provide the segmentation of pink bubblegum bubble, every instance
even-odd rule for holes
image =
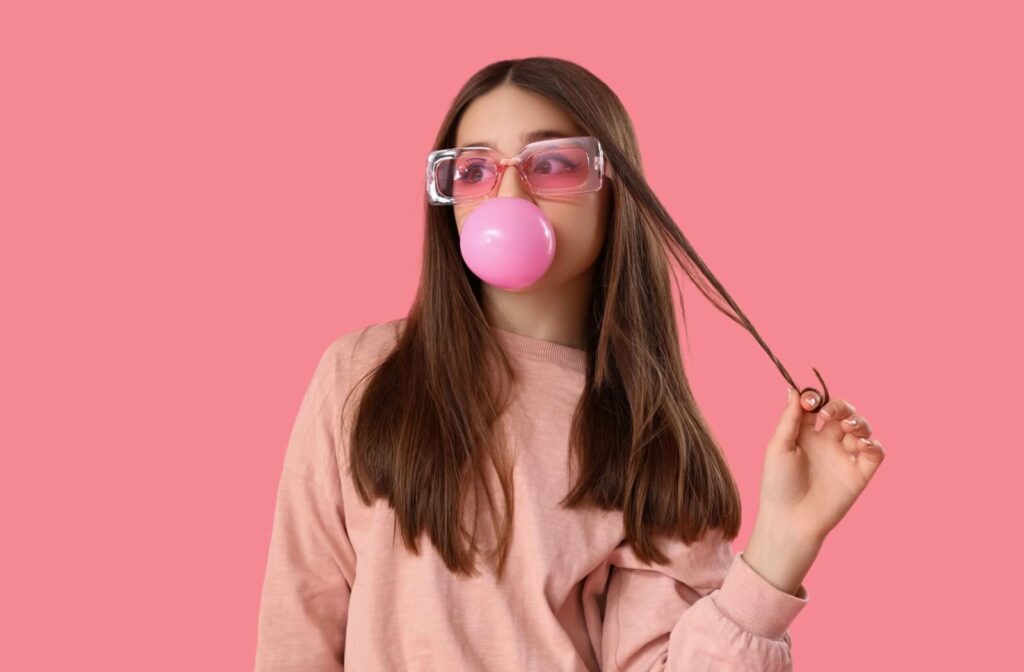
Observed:
[[[506,289],[518,289],[532,284],[541,278],[553,262],[556,246],[554,230],[544,212],[530,201],[515,197],[498,197],[485,200],[479,204],[467,218],[460,235],[461,254],[472,272],[485,282]]]

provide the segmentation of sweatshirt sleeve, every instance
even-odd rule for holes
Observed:
[[[716,531],[690,546],[677,539],[658,544],[671,560],[667,565],[643,564],[625,541],[611,554],[599,653],[602,670],[628,672],[690,672],[713,669],[717,672],[792,672],[790,624],[808,602],[808,593],[802,584],[796,595],[788,594],[761,577],[744,559],[742,552],[734,556],[729,542]]]
[[[355,555],[346,531],[338,463],[336,427],[338,407],[337,396],[340,372],[338,340],[321,357],[299,407],[288,442],[276,494],[276,501],[258,618],[255,672],[342,672],[350,590],[354,579]]]

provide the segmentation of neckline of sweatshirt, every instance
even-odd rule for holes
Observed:
[[[543,339],[514,332],[491,325],[491,330],[508,353],[516,357],[534,360],[544,363],[552,363],[579,373],[586,373],[587,354],[585,350]]]

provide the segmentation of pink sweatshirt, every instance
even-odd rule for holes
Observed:
[[[780,590],[756,573],[723,537],[710,535],[695,545],[664,541],[659,547],[672,559],[669,565],[642,564],[625,542],[621,512],[566,510],[557,504],[571,486],[567,460],[570,416],[585,383],[585,351],[492,327],[522,380],[508,417],[517,458],[514,474],[515,514],[507,581],[499,584],[482,559],[479,578],[457,577],[448,570],[425,534],[419,538],[419,557],[404,549],[390,507],[380,499],[370,508],[358,500],[347,472],[347,447],[337,428],[341,402],[351,383],[387,352],[404,317],[340,335],[324,351],[299,408],[283,460],[259,613],[255,666],[257,672],[397,671],[401,670],[578,671],[615,670],[634,672],[655,670],[780,672],[793,669],[788,627],[809,601],[803,585],[796,596]]]

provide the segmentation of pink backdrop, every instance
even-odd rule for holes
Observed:
[[[463,7],[337,3],[179,2],[5,3],[0,13],[0,277],[3,296],[2,365],[2,670],[250,670],[275,487],[290,426],[318,356],[339,333],[405,314],[418,279],[423,227],[422,163],[448,103],[471,72],[497,58],[550,55],[576,60],[610,84],[634,116],[650,183],[698,250],[800,385],[816,384],[811,368],[868,417],[889,458],[862,498],[828,541],[806,580],[811,602],[791,628],[798,670],[1002,669],[1019,646],[1020,560],[1016,529],[1021,508],[1019,415],[1022,186],[1022,16],[1013,2],[701,3],[671,9],[579,3],[484,3]],[[784,381],[756,341],[687,286],[688,371],[712,426],[728,453],[746,504],[740,551],[754,524],[763,450],[784,401]]]

